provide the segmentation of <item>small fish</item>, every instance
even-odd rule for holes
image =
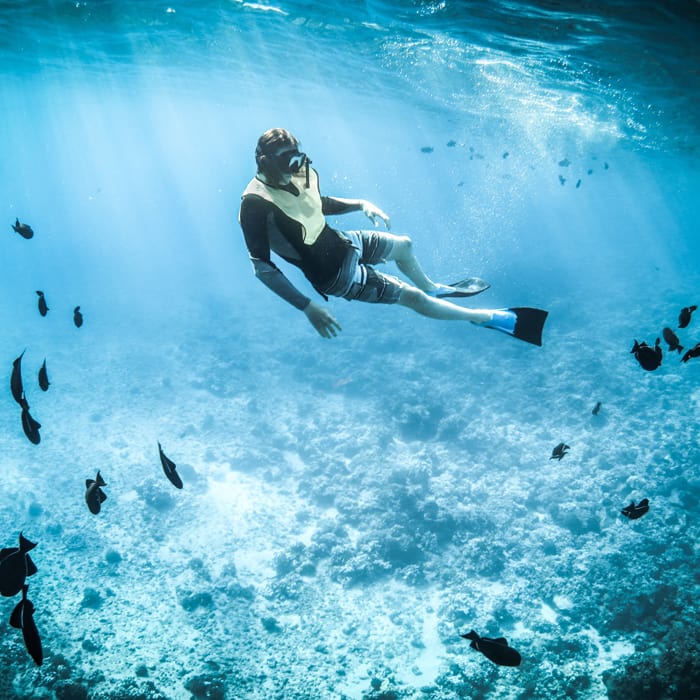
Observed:
[[[594,415],[598,415],[602,405],[603,404],[599,401],[598,401],[592,410],[592,414]]]
[[[510,152],[506,151],[502,154],[502,158],[504,159],[508,158]]]
[[[176,471],[176,465],[165,455],[159,442],[158,441],[159,454],[164,473],[169,480],[176,488],[181,489],[183,488],[183,483],[180,477]]]
[[[684,363],[688,362],[689,359],[693,358],[700,357],[700,342],[686,352],[680,360]]]
[[[14,399],[20,406],[22,405],[24,393],[21,372],[21,363],[25,350],[13,362],[13,369],[11,375],[10,386],[12,395]]]
[[[89,509],[94,514],[98,514],[101,508],[101,504],[106,500],[107,496],[102,490],[101,487],[106,485],[101,475],[99,469],[98,471],[95,480],[89,479],[86,480],[86,490],[85,499]]]
[[[73,320],[76,327],[80,328],[83,324],[83,316],[80,310],[80,306],[75,306],[74,311]]]
[[[559,175],[559,181],[562,186],[565,184],[566,180],[567,179],[562,176],[563,175]]]
[[[17,217],[14,225],[12,225],[13,230],[24,238],[27,239],[31,239],[34,235],[33,230],[30,225],[21,223]]]
[[[494,639],[479,636],[473,629],[469,633],[459,635],[463,638],[471,640],[470,647],[482,653],[487,658],[494,663],[498,665],[514,667],[520,665],[521,661],[521,655],[514,649],[508,646],[507,640],[503,637]]]
[[[33,618],[33,614],[35,610],[33,603],[27,597],[28,585],[22,585],[22,600],[16,605],[11,614],[10,621],[10,626],[22,630],[24,642],[27,650],[37,666],[41,666],[43,661],[43,651],[40,637]]]
[[[45,296],[43,291],[37,290],[36,293],[39,297],[38,302],[38,308],[40,313],[42,317],[45,317],[49,308],[46,301]]]
[[[648,512],[649,508],[649,502],[647,498],[643,498],[636,506],[633,500],[628,507],[622,508],[621,513],[631,520],[638,519]]]
[[[427,153],[425,154],[432,153],[434,150],[434,148],[430,146],[425,146],[420,149],[422,153]]]
[[[679,315],[679,328],[686,328],[689,324],[691,320],[692,313],[697,309],[697,305],[692,305],[682,309]]]
[[[677,350],[679,354],[680,354],[684,347],[680,345],[678,337],[670,327],[664,327],[662,333],[664,339],[667,343],[669,347],[669,351]]]
[[[571,163],[569,159],[568,158],[564,158],[564,159],[559,161],[558,164],[561,167],[568,167]]]
[[[33,444],[37,445],[40,443],[41,439],[39,431],[41,427],[41,424],[33,418],[29,412],[29,404],[24,396],[21,403],[22,408],[21,419],[23,430],[26,436]]]
[[[6,548],[0,549],[0,596],[12,597],[22,590],[26,577],[33,575],[38,571],[28,553],[37,545],[23,536],[20,531],[19,538],[19,547]]]
[[[455,147],[457,144],[458,143],[454,140],[449,140],[446,145],[448,146],[446,147]]]
[[[633,349],[629,352],[635,355],[635,357],[644,370],[651,371],[655,370],[662,364],[662,351],[658,337],[653,348],[645,342],[640,343],[635,339]]]
[[[50,383],[48,379],[46,364],[46,358],[44,360],[38,374],[38,380],[40,388],[44,391],[48,390]]]
[[[562,442],[557,445],[552,451],[552,455],[551,455],[550,459],[557,459],[560,461],[570,448],[569,446]]]

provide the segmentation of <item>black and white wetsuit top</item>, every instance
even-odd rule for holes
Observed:
[[[324,216],[342,214],[354,210],[351,206],[333,198],[321,196],[317,171],[309,168],[309,188],[306,187],[306,174],[302,172],[293,175],[290,185],[274,187],[255,177],[248,185],[243,193],[239,214],[239,219],[256,276],[273,291],[298,309],[304,309],[311,300],[295,288],[271,260],[271,251],[300,269],[317,291],[323,293],[336,279],[343,263],[350,251],[351,243],[342,233],[328,226]]]

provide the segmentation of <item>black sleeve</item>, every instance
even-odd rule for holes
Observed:
[[[323,215],[338,215],[359,210],[357,206],[349,205],[347,203],[341,202],[331,197],[321,196],[322,206]]]
[[[295,288],[292,284],[270,259],[270,247],[267,232],[267,218],[272,209],[269,203],[259,197],[247,197],[242,200],[239,214],[246,244],[256,277],[262,281],[268,288],[299,310],[304,310],[311,300]]]
[[[260,197],[249,196],[243,199],[240,208],[240,222],[250,257],[270,263],[270,247],[267,232],[267,218],[271,210],[271,205]]]

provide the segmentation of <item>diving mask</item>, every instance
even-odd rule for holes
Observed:
[[[306,154],[296,149],[296,150],[284,152],[274,157],[277,165],[281,172],[295,174],[299,172],[307,161],[308,159]]]

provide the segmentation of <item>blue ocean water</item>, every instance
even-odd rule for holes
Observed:
[[[662,367],[646,373],[629,352],[635,339],[652,344],[666,325],[675,329],[686,350],[700,341],[699,317],[679,331],[678,312],[699,300],[700,5],[696,2],[331,1],[73,2],[0,2],[0,203],[7,227],[0,238],[2,350],[5,388],[0,415],[3,485],[0,495],[3,548],[16,547],[20,531],[38,546],[30,554],[39,571],[27,580],[45,656],[37,668],[8,619],[19,598],[4,598],[0,607],[0,698],[354,699],[698,698],[698,556],[700,359],[684,363],[665,346]],[[542,349],[466,324],[433,322],[402,308],[329,301],[344,331],[332,341],[319,338],[303,316],[255,280],[237,221],[239,196],[254,173],[254,142],[272,125],[293,130],[318,169],[323,194],[369,199],[390,214],[394,233],[410,235],[426,272],[444,282],[476,274],[492,287],[470,303],[490,308],[536,306],[550,310]],[[472,629],[487,637],[505,637],[524,659],[518,669],[496,666],[459,637]],[[9,388],[13,362],[21,353],[25,395],[41,428],[41,444],[28,442]],[[85,484],[100,469],[107,498],[97,516],[85,507]],[[183,476],[182,492],[166,482],[158,457],[158,441]],[[621,517],[620,508],[647,497],[650,512],[635,522]],[[339,228],[371,226],[359,213],[331,220]],[[35,377],[45,357],[51,386],[42,393]],[[16,218],[34,227],[28,241],[11,230]],[[283,270],[305,293],[313,294],[299,272]],[[571,448],[560,462],[549,457],[562,440]],[[36,290],[44,290],[50,311],[38,314]],[[79,304],[86,323],[72,325]]]

